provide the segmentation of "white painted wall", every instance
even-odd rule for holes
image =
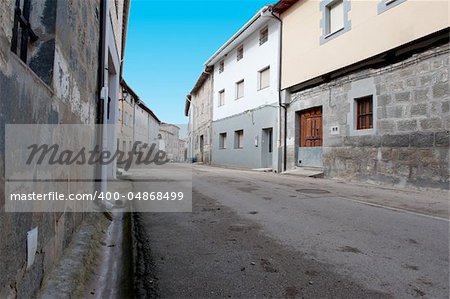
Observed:
[[[278,74],[279,62],[279,22],[271,17],[262,17],[263,22],[258,22],[260,25],[253,29],[254,32],[246,38],[227,54],[225,51],[220,54],[225,62],[225,67],[223,72],[219,74],[219,66],[221,59],[214,65],[214,84],[213,121],[218,120],[244,112],[261,106],[278,103],[278,82],[279,78]],[[259,71],[270,65],[270,87],[258,91]],[[236,100],[236,82],[245,79],[245,86],[244,97]],[[260,46],[259,43],[259,36],[260,30],[268,24],[269,32],[269,37],[267,42]],[[238,61],[236,58],[237,46],[244,44],[244,58]],[[225,88],[225,104],[219,107],[219,92]]]

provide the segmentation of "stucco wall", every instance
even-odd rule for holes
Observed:
[[[350,10],[348,16],[351,26],[350,30],[327,42],[321,44],[322,29],[321,25],[322,13],[320,9],[321,1],[307,0],[309,1],[299,1],[282,15],[283,23],[283,34],[282,89],[287,88],[329,72],[357,62],[450,26],[448,17],[449,5],[448,1],[416,1],[412,0],[404,1],[396,6],[378,15],[378,5],[380,1],[350,1]]]
[[[299,134],[298,111],[312,107],[323,106],[323,162],[326,176],[358,180],[369,180],[399,185],[407,185],[444,188],[449,189],[449,126],[450,122],[449,105],[450,96],[448,79],[449,65],[449,44],[416,55],[406,60],[383,68],[361,71],[291,95],[292,99],[288,112],[288,129],[287,133],[288,153],[288,170],[296,166],[298,162],[297,150]],[[356,131],[353,106],[354,97],[373,95],[374,101],[374,130]],[[335,135],[331,133],[331,127],[339,127],[339,133]]]
[[[118,133],[119,147],[121,150],[128,151],[131,149],[130,142],[133,143],[134,139],[134,102],[129,94],[124,100],[119,102],[119,111],[117,133]]]
[[[213,122],[212,164],[220,166],[230,166],[242,168],[261,168],[265,165],[262,160],[262,150],[264,145],[262,143],[262,130],[266,128],[273,128],[273,144],[272,163],[274,167],[278,164],[278,157],[276,144],[277,136],[277,109],[271,106],[265,106],[251,111]],[[234,148],[234,135],[236,130],[244,130],[244,141],[242,150]],[[220,149],[219,136],[222,133],[227,133],[227,143],[225,149]],[[257,146],[255,146],[255,137],[257,140]]]
[[[213,121],[241,113],[244,111],[256,108],[260,106],[278,102],[278,91],[279,39],[279,23],[275,20],[268,18],[269,21],[263,24],[248,37],[243,41],[244,49],[244,56],[242,60],[237,61],[236,57],[237,47],[228,53],[223,53],[225,63],[223,72],[219,74],[219,62],[214,67],[214,90],[213,113]],[[270,66],[270,87],[258,91],[258,72],[267,67]],[[259,46],[259,32],[265,25],[269,25],[269,37],[267,42]],[[244,97],[236,100],[236,83],[244,78]],[[219,107],[219,92],[225,88],[225,104]]]

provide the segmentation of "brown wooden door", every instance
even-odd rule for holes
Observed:
[[[318,147],[322,146],[322,135],[323,131],[322,126],[322,107],[318,107],[310,109],[300,112],[300,147]]]

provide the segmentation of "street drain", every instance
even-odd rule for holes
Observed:
[[[326,194],[330,193],[329,191],[320,189],[297,189],[296,191],[300,193],[313,194]]]

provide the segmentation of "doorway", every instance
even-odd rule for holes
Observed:
[[[201,135],[200,138],[200,162],[204,162],[204,135]]]
[[[300,111],[299,116],[299,137],[298,158],[297,160],[298,166],[306,166],[321,167],[323,166],[322,157],[323,132],[322,111],[322,106]]]
[[[262,167],[265,168],[272,168],[273,166],[273,128],[266,128],[262,130],[261,151],[261,157]]]

